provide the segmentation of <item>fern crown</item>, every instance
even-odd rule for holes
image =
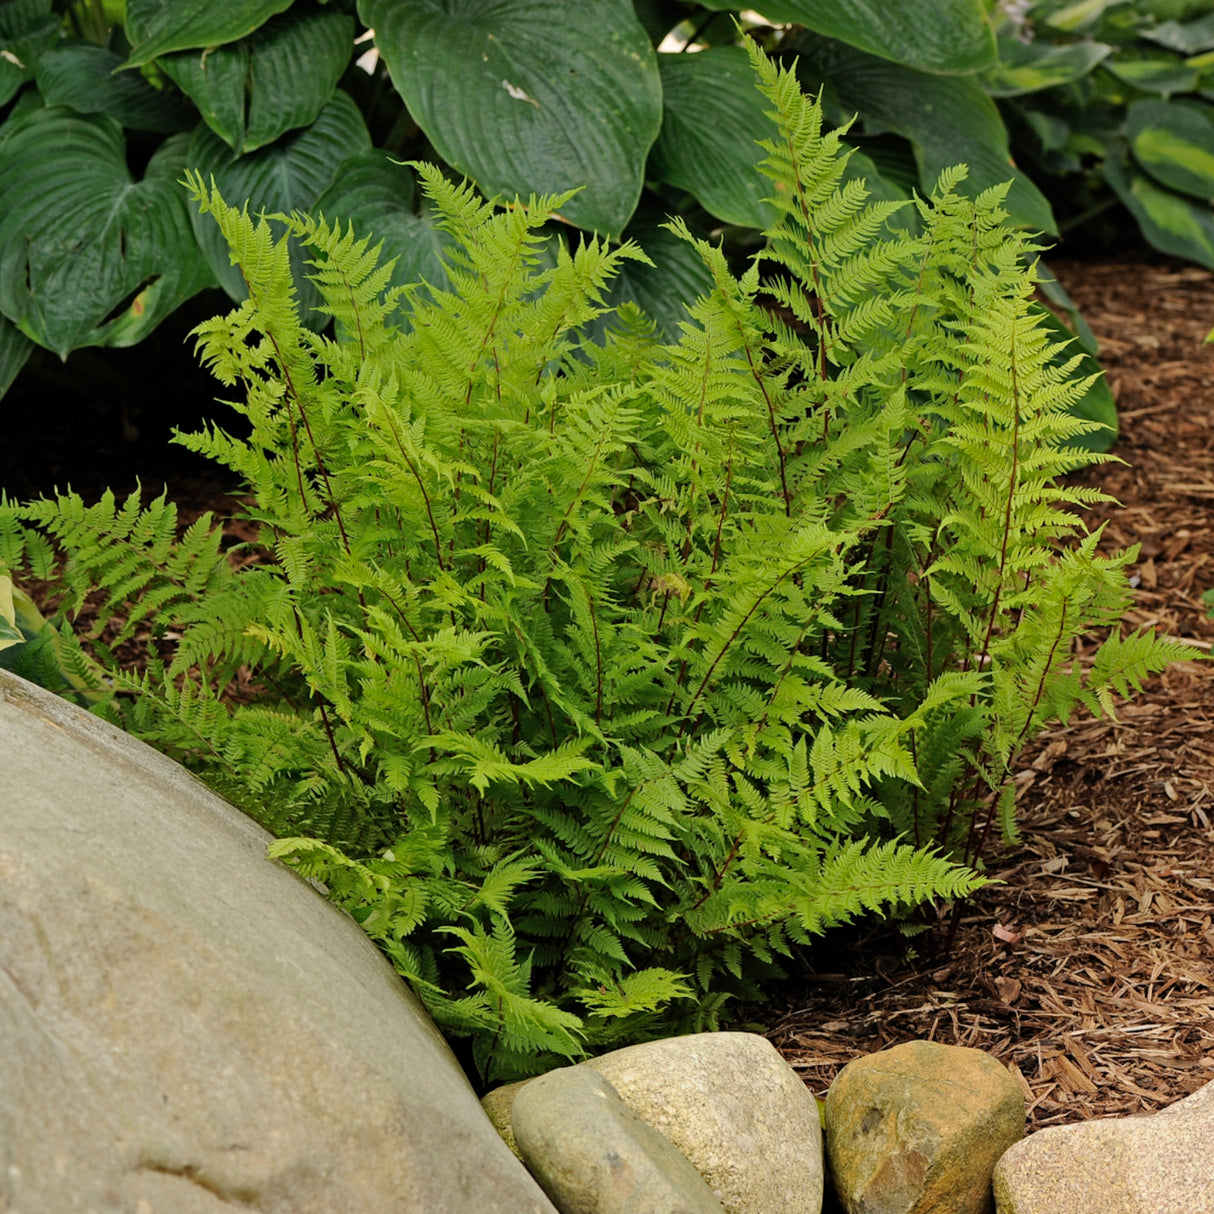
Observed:
[[[713,289],[689,307],[678,342],[662,346],[636,306],[606,307],[609,285],[638,247],[551,242],[543,229],[561,196],[497,208],[423,163],[414,166],[449,239],[446,282],[395,289],[371,242],[318,216],[252,217],[191,176],[193,197],[218,222],[249,287],[246,301],[197,329],[198,350],[243,422],[240,436],[216,424],[177,441],[233,470],[248,485],[256,540],[232,552],[209,517],[179,533],[172,505],[73,497],[0,507],[0,567],[60,579],[62,650],[97,709],[182,759],[280,836],[270,853],[323,882],[381,946],[449,1032],[472,1037],[484,1073],[508,1078],[629,1039],[715,1024],[728,997],[749,992],[829,925],[973,892],[988,831],[1015,834],[1011,760],[1029,738],[1081,705],[1102,713],[1183,650],[1144,634],[1112,634],[1085,668],[1072,655],[1076,638],[1121,617],[1131,553],[1102,556],[1079,513],[1103,495],[1058,479],[1092,457],[1069,444],[1091,426],[1069,411],[1086,386],[1033,303],[1035,245],[1005,224],[1001,189],[966,196],[963,169],[947,172],[907,225],[845,174],[847,148],[786,71],[751,49],[758,81],[779,131],[763,162],[780,213],[762,254],[736,274],[720,249],[672,226],[703,258]],[[301,323],[290,272],[291,242],[306,246],[333,330],[317,334]],[[79,640],[66,623],[96,589],[103,599],[93,634]],[[147,645],[145,673],[123,672],[115,651],[128,641]]]

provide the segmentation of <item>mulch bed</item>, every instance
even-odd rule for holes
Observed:
[[[777,1006],[760,1009],[769,1037],[819,1097],[848,1060],[902,1041],[923,1038],[984,1049],[1009,1065],[1025,1087],[1030,1129],[1096,1117],[1155,1111],[1214,1079],[1214,669],[1195,661],[1174,666],[1119,712],[1118,723],[1083,716],[1038,738],[1017,764],[1022,844],[988,858],[989,870],[1004,883],[981,891],[966,908],[950,954],[939,953],[944,928],[906,942],[920,951],[914,958],[883,934],[825,942],[823,971],[790,985]],[[1214,322],[1214,273],[1162,259],[1153,263],[1052,264],[1102,343],[1102,353],[1121,418],[1120,460],[1077,475],[1115,495],[1122,505],[1094,511],[1094,520],[1109,519],[1103,543],[1110,550],[1141,542],[1130,623],[1186,639],[1208,654],[1214,630],[1200,595],[1214,584],[1214,347],[1200,344]]]

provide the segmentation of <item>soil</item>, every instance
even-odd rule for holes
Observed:
[[[1038,738],[1017,764],[1022,843],[988,858],[990,874],[1000,880],[965,907],[951,952],[943,953],[946,924],[911,940],[853,929],[831,933],[809,954],[805,970],[761,1008],[745,1009],[820,1097],[850,1058],[917,1037],[982,1048],[1008,1064],[1024,1085],[1031,1129],[1093,1117],[1154,1111],[1214,1080],[1214,685],[1210,668],[1193,661],[1170,668],[1110,722],[1081,717]],[[1210,651],[1214,628],[1200,595],[1214,584],[1214,347],[1200,344],[1214,321],[1214,273],[1141,253],[1134,260],[1050,263],[1096,333],[1120,413],[1119,460],[1076,475],[1115,494],[1121,505],[1094,510],[1108,549],[1141,543],[1130,622],[1191,641],[1196,656]],[[103,490],[166,489],[187,522],[208,508],[221,516],[236,508],[234,483],[213,466],[166,442],[173,424],[189,429],[210,412],[212,382],[178,357],[169,394],[135,352],[76,353],[60,373],[41,352],[5,400],[6,440],[0,450],[0,488],[21,499],[70,485],[91,501]],[[77,394],[87,384],[86,407],[58,407],[47,391]],[[164,327],[157,339],[180,346],[185,334]]]

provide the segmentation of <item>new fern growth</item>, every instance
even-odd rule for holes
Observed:
[[[253,219],[192,176],[194,199],[217,220],[249,288],[244,304],[197,329],[199,351],[247,423],[247,439],[214,427],[178,440],[238,473],[248,485],[258,537],[237,569],[208,518],[178,537],[171,505],[57,500],[0,508],[0,565],[60,577],[68,615],[98,586],[124,640],[151,623],[146,670],[125,672],[95,636],[88,676],[98,710],[178,757],[281,836],[270,853],[323,882],[383,948],[447,1031],[470,1036],[487,1077],[523,1075],[589,1049],[716,1020],[722,1006],[831,924],[971,893],[991,824],[1014,831],[1010,762],[1027,739],[1080,704],[1102,712],[1181,652],[1148,636],[1112,637],[1085,670],[1072,654],[1079,635],[1116,622],[1126,602],[1125,555],[1102,557],[1076,510],[1101,496],[1056,479],[1091,456],[1067,445],[1087,428],[1067,408],[1085,389],[1033,310],[1032,243],[1005,225],[999,190],[963,197],[961,169],[944,175],[915,236],[886,225],[894,209],[843,178],[847,151],[788,73],[751,51],[779,133],[764,164],[782,213],[763,253],[737,278],[717,247],[693,241],[715,285],[689,308],[679,343],[662,347],[637,309],[620,307],[599,342],[585,336],[614,274],[641,250],[589,240],[546,256],[542,226],[567,195],[498,209],[423,163],[415,167],[451,241],[446,285],[394,289],[368,240],[307,215]],[[293,294],[287,239],[306,245],[334,335],[305,328]]]

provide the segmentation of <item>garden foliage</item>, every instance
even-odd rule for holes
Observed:
[[[612,280],[645,254],[590,238],[548,257],[543,226],[568,194],[497,208],[427,164],[415,164],[446,247],[443,282],[393,287],[394,268],[349,227],[297,213],[255,220],[195,173],[189,188],[220,230],[249,289],[245,301],[197,330],[199,350],[250,428],[246,439],[214,426],[179,441],[236,471],[248,482],[258,540],[230,553],[209,516],[179,534],[170,504],[60,498],[0,508],[0,568],[57,580],[64,621],[94,592],[95,631],[67,655],[97,693],[96,709],[179,758],[280,835],[271,852],[316,879],[365,926],[448,1032],[472,1037],[482,1071],[507,1078],[628,1039],[715,1022],[728,995],[746,990],[831,924],[972,892],[990,831],[1015,832],[1011,759],[1028,739],[1081,704],[1102,713],[1185,648],[1117,629],[1133,552],[1104,557],[1076,513],[1103,495],[1055,479],[1091,457],[1068,446],[1092,426],[1068,412],[1087,385],[1033,307],[1032,243],[1003,214],[1004,187],[963,195],[963,169],[946,171],[911,230],[849,174],[847,149],[791,75],[751,50],[775,136],[763,149],[774,214],[765,249],[738,278],[718,248],[673,225],[712,283],[667,344],[634,305],[604,311]],[[310,252],[311,282],[336,332],[326,337],[305,325],[285,232]],[[1088,666],[1072,654],[1081,633],[1113,626]],[[123,671],[118,646],[147,646],[146,673]]]
[[[1050,195],[1064,234],[1091,223],[1112,205],[1123,204],[1154,248],[1214,269],[1214,14],[1208,0],[1129,0],[1071,3],[1066,0],[1039,0],[1009,19],[998,30],[999,66],[982,74],[983,87],[999,102],[1018,164]]]
[[[218,283],[237,301],[245,291],[216,227],[190,208],[178,181],[189,167],[259,212],[320,211],[375,235],[396,262],[395,285],[441,275],[445,233],[403,159],[427,160],[472,178],[486,196],[566,193],[552,241],[579,229],[638,242],[658,265],[630,262],[612,279],[611,302],[637,301],[674,340],[684,304],[712,281],[694,250],[660,226],[674,212],[698,234],[724,233],[730,255],[749,253],[775,215],[757,184],[755,140],[772,131],[749,82],[742,41],[751,37],[789,63],[798,55],[803,83],[825,84],[828,122],[861,118],[847,136],[860,150],[847,171],[885,200],[930,192],[942,168],[963,161],[971,171],[956,188],[972,195],[1013,177],[1005,203],[1014,224],[1054,233],[1052,174],[1082,183],[1082,210],[1103,205],[1112,185],[1159,247],[1209,265],[1214,257],[1210,211],[1208,19],[1187,21],[1196,0],[999,4],[986,0],[918,0],[912,5],[852,0],[771,0],[760,19],[728,2],[677,0],[357,0],[0,0],[0,394],[37,343],[63,356],[78,347],[135,345],[192,295]],[[325,323],[298,244],[291,245],[296,287],[309,324]],[[1111,423],[1112,399],[1098,386],[1082,411]]]

